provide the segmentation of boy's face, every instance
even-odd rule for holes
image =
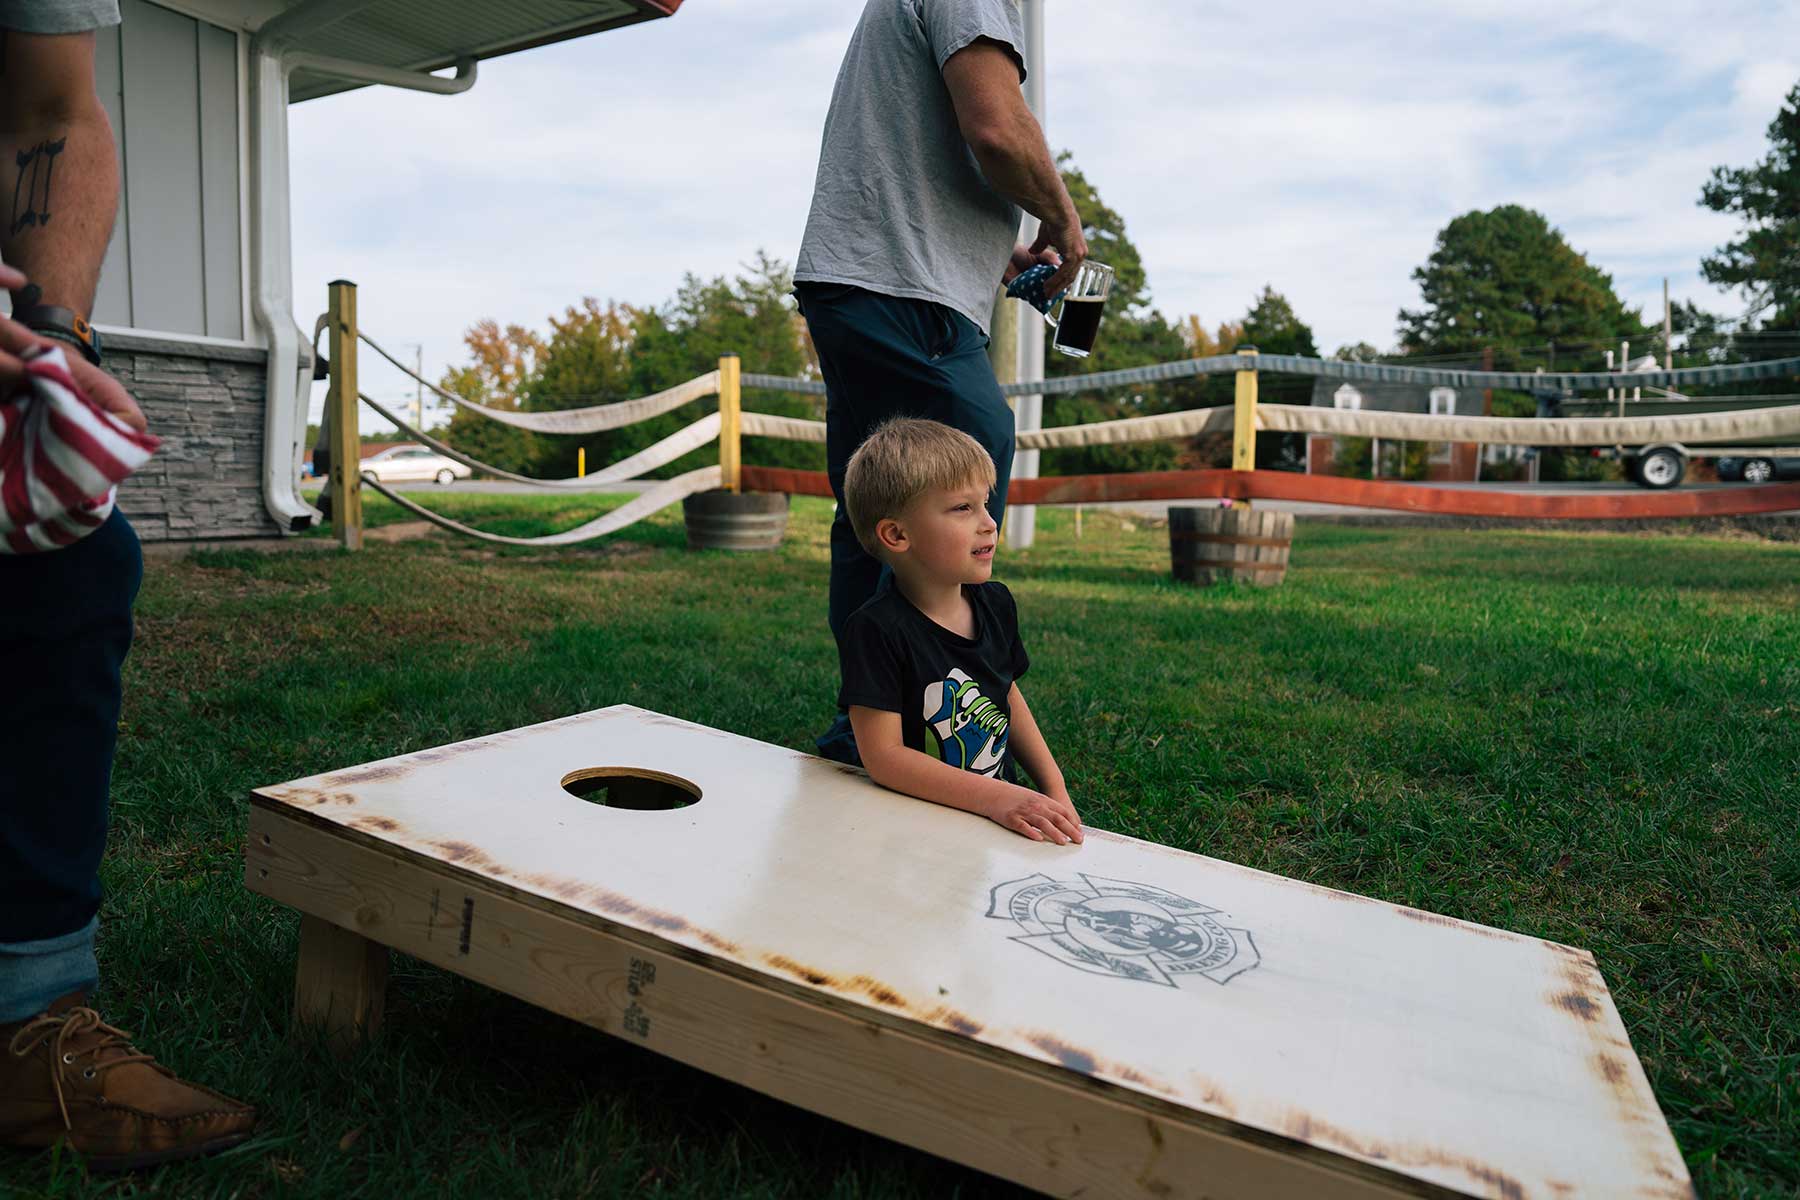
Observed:
[[[936,583],[985,583],[991,576],[998,528],[985,507],[989,489],[984,483],[974,481],[956,488],[930,490],[913,502],[896,523],[905,541],[891,560],[896,569]]]

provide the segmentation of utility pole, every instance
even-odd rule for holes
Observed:
[[[1672,370],[1672,317],[1670,305],[1668,277],[1663,278],[1664,317],[1663,327],[1665,348],[1664,362],[1665,370]]]
[[[1040,125],[1047,128],[1045,104],[1044,0],[1022,0],[1026,45],[1025,99]],[[1018,382],[1041,382],[1044,378],[1045,321],[1033,309],[1029,319],[1018,319]],[[1035,507],[1011,508],[1006,515],[1004,537],[1008,549],[1030,548],[1035,533]],[[1042,428],[1042,393],[1017,395],[1014,406],[1016,433]],[[1035,478],[1038,474],[1039,450],[1015,451],[1011,475],[1013,479]],[[1036,239],[1039,221],[1026,213],[1019,239],[1029,246]]]

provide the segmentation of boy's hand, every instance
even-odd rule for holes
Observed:
[[[1061,796],[1048,795],[1017,785],[1012,785],[1004,797],[991,805],[984,815],[1006,828],[1034,840],[1052,842],[1058,845],[1079,844],[1084,840],[1080,818],[1065,791]]]

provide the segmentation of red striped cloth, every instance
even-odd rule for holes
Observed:
[[[0,553],[23,554],[54,550],[79,540],[104,523],[114,509],[116,485],[144,464],[161,442],[157,437],[135,431],[86,396],[71,375],[62,349],[45,347],[24,357],[25,380],[0,405]]]

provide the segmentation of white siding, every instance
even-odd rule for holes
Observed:
[[[120,146],[123,186],[118,220],[102,273],[94,317],[99,324],[231,339],[245,337],[240,198],[239,55],[237,34],[141,0],[121,0],[122,26],[101,31],[96,59],[99,89]]]

